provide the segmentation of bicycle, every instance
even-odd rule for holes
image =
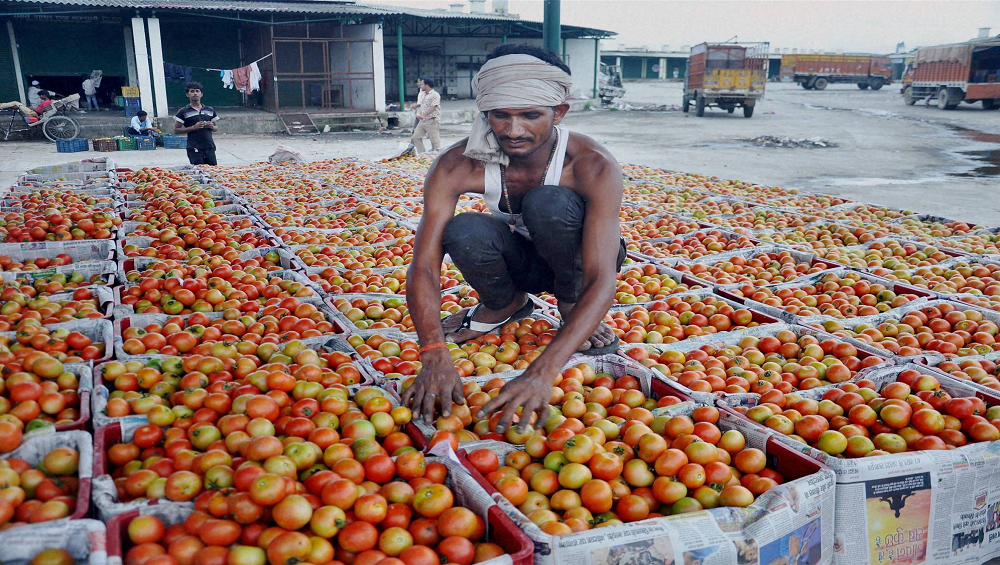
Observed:
[[[78,122],[67,113],[68,106],[73,102],[79,100],[79,94],[75,94],[53,101],[50,108],[39,116],[38,120],[34,122],[29,122],[24,114],[18,109],[9,110],[10,118],[4,130],[4,124],[0,120],[0,128],[3,132],[5,141],[9,139],[11,135],[30,131],[34,128],[41,127],[45,137],[53,142],[75,138],[81,129]]]

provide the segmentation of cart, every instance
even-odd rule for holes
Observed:
[[[757,100],[763,98],[768,70],[768,60],[769,42],[743,43],[728,42],[711,44],[703,43],[693,47],[687,64],[682,109],[686,114],[693,103],[697,117],[702,117],[706,107],[718,107],[732,114],[738,106],[743,108],[744,118],[752,117]]]
[[[79,124],[69,115],[67,110],[70,104],[79,100],[79,94],[73,94],[57,100],[53,100],[50,109],[43,113],[36,122],[28,122],[25,115],[18,109],[4,111],[0,115],[9,114],[10,118],[3,130],[4,140],[8,140],[12,134],[29,131],[40,126],[45,137],[51,141],[66,140],[75,138],[80,130]],[[2,117],[0,117],[0,128],[3,128]]]

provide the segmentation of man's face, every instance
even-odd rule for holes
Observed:
[[[423,79],[417,79],[416,83],[419,89],[423,90],[424,82],[421,80]]]
[[[558,124],[568,109],[568,105],[563,104],[555,108],[543,106],[519,109],[500,109],[488,111],[488,120],[491,128],[503,152],[509,156],[525,158],[533,154],[548,141],[552,134],[554,126]]]
[[[186,92],[188,98],[191,103],[195,103],[200,101],[202,97],[202,91],[199,89],[191,89]]]

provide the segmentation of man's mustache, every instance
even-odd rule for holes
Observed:
[[[501,136],[500,139],[501,142],[530,142],[535,139],[532,137],[522,137],[514,138],[506,136]]]

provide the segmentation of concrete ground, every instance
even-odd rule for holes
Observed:
[[[877,91],[861,91],[852,85],[832,85],[824,91],[806,91],[792,84],[767,84],[767,94],[751,119],[710,108],[702,119],[679,111],[599,110],[572,112],[564,121],[571,129],[591,136],[608,147],[620,161],[791,187],[984,224],[999,225],[1000,199],[995,197],[996,175],[1000,173],[1000,112],[983,111],[979,104],[964,105],[953,111],[903,104],[896,84]],[[308,160],[352,155],[364,158],[381,158],[396,152],[408,135],[398,131],[384,134],[342,134],[304,137],[216,135],[220,165],[238,165],[266,159],[279,144],[299,150]],[[0,186],[11,182],[22,171],[33,166],[58,163],[90,156],[95,153],[58,154],[53,144],[42,142],[0,142]],[[683,93],[680,83],[628,83],[626,101],[632,105],[679,105]],[[158,150],[154,152],[125,152],[111,154],[123,166],[184,164],[186,157],[182,150]],[[802,149],[760,147],[740,140],[764,135],[795,138],[822,138],[838,145],[834,148]],[[442,126],[443,144],[454,143],[466,135],[469,126],[458,124]]]

